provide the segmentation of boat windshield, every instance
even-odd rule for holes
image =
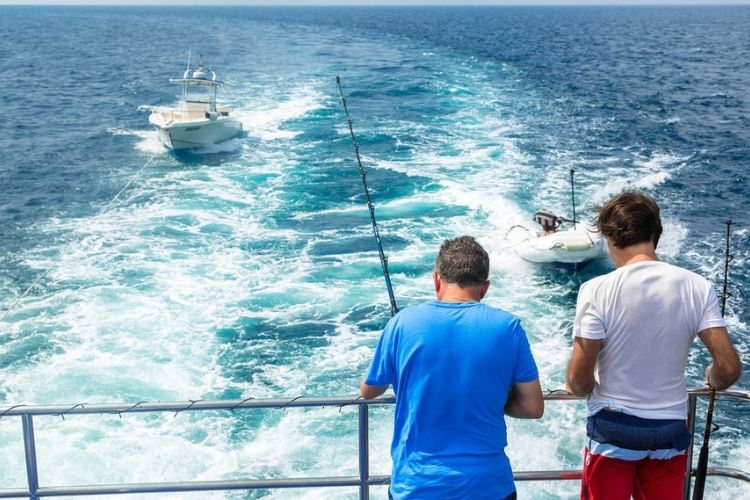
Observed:
[[[207,86],[196,84],[192,84],[187,86],[186,84],[183,96],[185,101],[193,102],[210,103],[214,102],[215,96],[215,86]]]

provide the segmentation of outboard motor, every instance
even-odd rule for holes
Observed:
[[[534,221],[541,225],[543,230],[545,233],[554,232],[559,226],[562,221],[561,219],[551,212],[544,210],[540,210],[535,213],[534,217]]]

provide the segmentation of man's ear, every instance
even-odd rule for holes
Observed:
[[[480,293],[480,299],[483,299],[485,296],[490,286],[490,281],[488,280],[486,280],[482,286]]]
[[[433,272],[433,279],[435,291],[437,293],[439,292],[441,284],[440,276],[436,273],[438,272]]]

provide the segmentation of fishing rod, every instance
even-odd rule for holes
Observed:
[[[575,231],[576,227],[576,209],[575,196],[574,179],[574,175],[575,171],[572,167],[570,171],[571,197],[572,195],[572,211],[573,217],[572,215],[573,228]]]
[[[363,185],[365,195],[370,215],[373,232],[377,245],[384,277],[390,301],[391,316],[394,316],[398,311],[398,307],[396,303],[388,269],[388,259],[383,250],[380,235],[376,221],[374,208],[370,196],[366,178],[366,171],[362,164],[359,149],[359,145],[356,140],[353,130],[353,123],[348,110],[347,103],[347,99],[343,92],[340,81],[340,76],[336,75],[336,81],[337,85],[348,122],[348,125]]]
[[[730,228],[732,223],[732,219],[727,219],[725,223],[727,227],[725,241],[726,241],[725,254],[725,261],[723,281],[723,285],[721,309],[722,316],[724,316],[725,311],[725,307],[727,298],[731,295],[727,290],[728,282],[728,275],[729,263],[734,259],[733,255],[729,253],[730,247]]]
[[[696,471],[696,475],[693,496],[693,500],[702,500],[703,497],[708,465],[708,460],[709,442],[713,424],[712,422],[716,392],[715,388],[710,387],[707,413],[702,446],[701,447]],[[729,264],[733,259],[733,255],[729,253],[730,245],[730,228],[732,223],[732,219],[727,219],[725,223],[727,227],[726,232],[726,240],[724,270],[721,309],[722,316],[724,316],[726,301],[730,294],[727,290],[728,282],[728,274]]]

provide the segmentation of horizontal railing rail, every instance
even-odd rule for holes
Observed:
[[[369,406],[395,404],[395,397],[389,394],[373,400],[365,401],[360,398],[342,397],[309,398],[305,397],[228,400],[195,400],[180,402],[140,402],[133,404],[93,404],[81,403],[73,405],[24,405],[0,406],[0,418],[20,416],[22,423],[28,489],[12,488],[0,489],[0,498],[28,498],[35,500],[42,497],[152,493],[298,488],[345,487],[359,487],[359,499],[369,499],[369,487],[390,484],[390,475],[369,475]],[[342,407],[356,406],[358,410],[358,476],[313,477],[295,478],[137,483],[64,486],[39,486],[38,479],[33,416],[64,416],[94,414],[109,414],[120,415],[134,413],[192,412],[214,410],[239,410],[279,408]],[[518,471],[513,473],[515,481],[578,480],[581,476],[581,470],[551,470],[547,471]],[[750,482],[750,473],[732,468],[714,467],[708,469],[707,475],[720,476]],[[688,424],[694,433],[697,397],[708,396],[708,388],[696,388],[689,391],[689,409]],[[545,400],[578,400],[582,399],[560,390],[545,393]],[[724,391],[716,394],[720,397],[750,401],[750,391]],[[692,468],[692,446],[688,451],[688,475],[686,480],[685,499],[689,497],[690,477],[696,473]]]

